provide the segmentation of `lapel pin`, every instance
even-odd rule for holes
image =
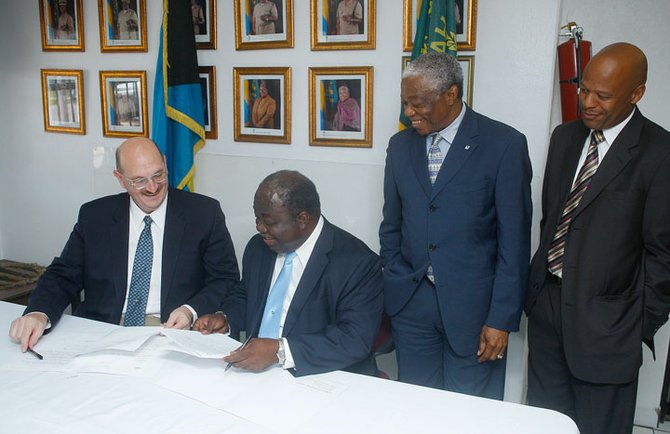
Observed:
[[[469,150],[471,146],[470,145],[466,145],[464,149],[467,150]]]

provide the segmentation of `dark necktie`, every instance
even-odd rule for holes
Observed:
[[[145,226],[140,235],[134,259],[131,280],[128,295],[128,299],[127,308],[124,320],[124,326],[143,326],[145,322],[146,309],[148,298],[152,267],[153,257],[153,244],[151,232],[151,225],[152,221],[151,217],[147,215],[144,219]]]
[[[603,133],[599,130],[594,130],[591,135],[591,140],[587,152],[586,158],[568,196],[565,207],[558,225],[548,252],[548,268],[551,273],[557,276],[562,276],[563,259],[565,246],[567,235],[573,215],[590,183],[590,182],[598,167],[599,162],[597,145],[605,140]]]

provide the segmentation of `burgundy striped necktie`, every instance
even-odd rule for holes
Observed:
[[[590,183],[590,182],[598,167],[599,162],[597,145],[605,140],[603,133],[599,130],[594,130],[591,135],[591,140],[587,152],[586,158],[573,185],[571,190],[548,252],[548,268],[551,273],[557,276],[562,276],[563,260],[565,244],[567,235],[573,215]]]

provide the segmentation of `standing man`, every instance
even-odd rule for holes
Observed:
[[[525,137],[513,128],[479,114],[462,103],[462,71],[456,59],[448,54],[432,52],[423,55],[410,63],[403,73],[401,95],[405,115],[411,120],[412,127],[393,136],[389,143],[385,170],[383,219],[380,229],[381,254],[384,265],[385,309],[391,320],[401,381],[497,399],[504,398],[505,355],[509,332],[518,330],[527,277],[531,212],[530,188],[531,170]]]
[[[84,299],[73,312],[77,316],[122,325],[159,325],[162,321],[166,327],[189,328],[197,316],[216,311],[220,300],[239,280],[236,258],[222,211],[217,201],[207,197],[174,189],[168,189],[165,159],[152,141],[141,136],[126,140],[117,148],[115,176],[127,193],[104,197],[85,204],[81,207],[78,220],[63,251],[46,270],[32,293],[23,316],[13,321],[9,333],[11,338],[19,342],[23,351],[33,347],[45,330],[56,325],[67,305],[80,300],[80,292],[84,292]]]
[[[645,341],[653,349],[653,335],[667,319],[670,306],[670,133],[645,118],[635,106],[645,92],[647,61],[641,49],[626,43],[617,43],[606,47],[591,59],[584,71],[579,97],[583,119],[556,127],[551,138],[544,177],[540,244],[531,264],[530,283],[525,308],[529,318],[529,357],[528,404],[557,410],[571,416],[577,423],[581,433],[631,433],[635,408],[638,372],[642,360],[641,341]]]
[[[130,8],[130,0],[121,0],[122,8],[118,13],[117,23],[119,34],[119,39],[124,40],[134,40],[138,39],[139,24],[137,12]]]
[[[276,33],[276,28],[275,23],[278,18],[278,12],[275,3],[269,0],[259,0],[254,6],[252,14],[252,29],[254,35],[272,34]]]
[[[257,234],[248,243],[244,253],[242,283],[222,303],[222,313],[200,317],[193,328],[208,333],[232,331],[236,335],[241,329],[254,338],[246,347],[223,358],[238,368],[260,372],[275,363],[299,376],[343,369],[366,374],[375,374],[376,368],[371,353],[373,342],[377,334],[382,312],[382,280],[380,259],[361,241],[321,217],[319,197],[315,185],[301,173],[283,170],[270,175],[259,185],[254,198]]]

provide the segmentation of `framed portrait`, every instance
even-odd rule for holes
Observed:
[[[85,135],[85,128],[83,88],[83,70],[54,70],[42,69],[41,72],[44,131],[53,132]]]
[[[85,51],[84,34],[84,26],[82,8],[82,4],[83,0],[39,0],[39,8],[42,46],[42,51]]]
[[[130,52],[134,51],[147,52],[146,0],[98,0],[99,23],[101,52]]]
[[[456,57],[462,69],[463,75],[463,95],[462,100],[466,102],[469,107],[473,108],[473,94],[474,72],[474,55],[465,55]],[[406,66],[410,61],[411,56],[402,56],[402,70],[403,72]]]
[[[477,0],[455,0],[454,11],[456,22],[457,31],[458,51],[475,51],[476,45]],[[412,51],[421,4],[422,0],[403,0],[404,4],[403,35],[403,51]]]
[[[203,104],[205,124],[205,134],[207,139],[217,139],[218,135],[217,121],[216,80],[216,66],[199,66],[199,77],[203,99]]]
[[[325,146],[358,147],[372,147],[372,111],[373,67],[314,67],[309,69],[309,121],[310,145]]]
[[[293,23],[293,0],[234,0],[234,13],[236,46],[237,50],[281,48],[294,48]]]
[[[311,0],[311,50],[374,49],[375,45],[376,13],[375,0]]]
[[[287,67],[267,67],[263,68],[234,68],[233,72],[234,86],[233,90],[234,106],[234,141],[245,141],[289,144],[291,140],[291,69]]]
[[[110,137],[121,137],[144,136],[148,138],[147,115],[146,71],[99,71],[100,83],[101,103],[103,122],[103,135]]]
[[[217,0],[191,0],[191,8],[194,31],[197,49],[216,49],[217,38],[216,7]]]

